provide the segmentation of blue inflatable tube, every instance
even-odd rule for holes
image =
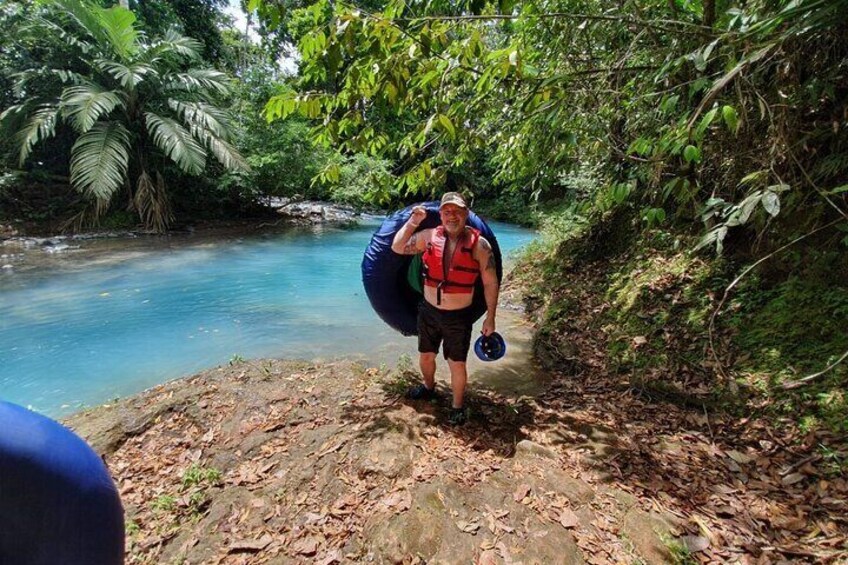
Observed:
[[[124,529],[123,510],[117,490],[101,458],[79,437],[55,421],[16,405],[0,401],[0,564],[32,565],[116,565],[124,563]]]
[[[389,216],[374,234],[365,252],[362,264],[362,275],[364,288],[371,304],[378,316],[390,326],[406,336],[417,335],[417,306],[424,297],[408,283],[408,273],[413,256],[397,254],[391,250],[392,242],[396,234],[411,217],[412,205]],[[502,280],[502,261],[500,249],[494,234],[487,224],[473,212],[469,212],[467,225],[477,229],[491,244],[496,261],[498,281]],[[421,204],[427,211],[427,216],[416,231],[440,226],[439,203],[434,201]],[[475,320],[486,312],[485,298],[481,281],[478,277],[472,306]]]

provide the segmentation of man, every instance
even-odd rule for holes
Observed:
[[[396,253],[410,255],[422,253],[424,280],[424,300],[419,307],[418,322],[418,351],[423,383],[411,389],[406,395],[413,399],[432,399],[435,395],[436,357],[441,343],[450,369],[453,398],[449,423],[460,426],[467,419],[463,404],[467,378],[466,361],[470,345],[473,320],[471,310],[475,282],[479,276],[482,280],[487,311],[481,331],[486,337],[494,332],[499,288],[495,258],[490,244],[477,230],[466,225],[469,212],[465,199],[456,191],[443,194],[439,210],[441,223],[439,227],[414,233],[427,214],[423,206],[414,207],[410,218],[394,237],[392,249]]]

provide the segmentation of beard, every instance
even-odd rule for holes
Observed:
[[[465,222],[457,220],[455,221],[449,221],[444,223],[445,232],[450,236],[457,237],[463,233],[465,225]]]

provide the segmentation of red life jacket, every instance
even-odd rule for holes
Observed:
[[[445,259],[444,254],[447,241],[444,226],[440,226],[433,231],[425,251],[422,255],[422,272],[425,285],[437,288],[437,304],[441,304],[441,293],[469,294],[473,292],[475,283],[480,273],[480,265],[473,257],[473,251],[480,237],[480,231],[470,227],[466,227],[466,232],[455,248],[452,257]]]

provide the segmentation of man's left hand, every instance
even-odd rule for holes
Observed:
[[[482,333],[484,336],[488,336],[495,332],[495,319],[487,317],[484,321],[482,327]]]

